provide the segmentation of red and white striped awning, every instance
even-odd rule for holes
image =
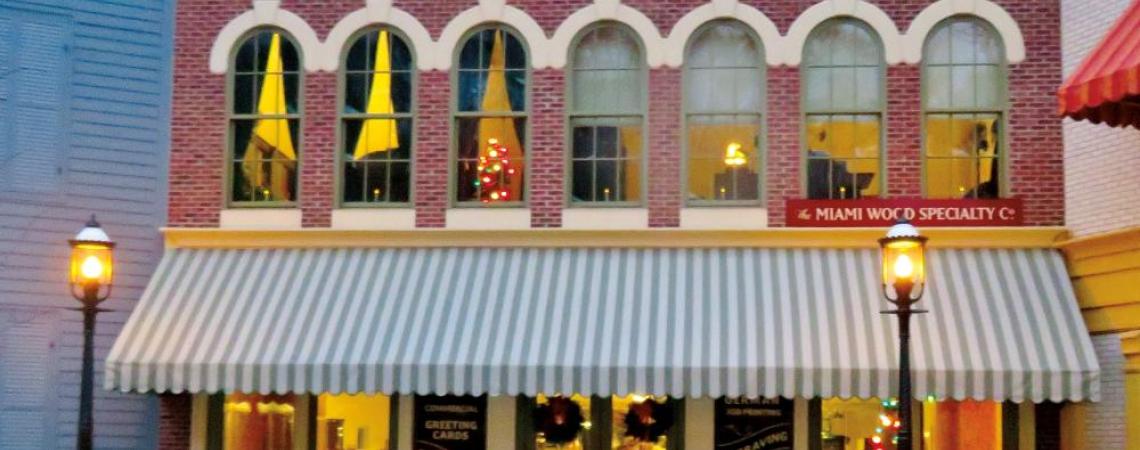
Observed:
[[[1077,69],[1060,88],[1058,92],[1060,114],[1080,120],[1088,120],[1095,123],[1105,123],[1112,126],[1131,126],[1140,128],[1140,0],[1134,0]]]

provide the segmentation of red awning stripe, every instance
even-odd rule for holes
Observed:
[[[1059,113],[1077,118],[1096,118],[1108,121],[1111,111],[1089,111],[1107,103],[1118,102],[1128,97],[1140,95],[1140,0],[1134,0],[1077,69],[1059,89]],[[1109,108],[1115,111],[1119,108]]]

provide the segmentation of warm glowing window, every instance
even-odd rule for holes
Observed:
[[[1002,118],[1006,102],[1004,52],[1000,39],[987,24],[971,17],[950,18],[936,27],[925,44],[922,69],[924,125],[924,153],[925,195],[931,198],[995,198],[1001,196]]]
[[[320,396],[317,401],[316,434],[315,438],[317,450],[342,450],[346,449],[365,450],[387,450],[395,448],[395,442],[391,439],[392,433],[393,413],[389,397],[381,395],[325,395]]]
[[[881,175],[882,159],[882,120],[884,113],[884,62],[882,45],[870,27],[856,19],[832,19],[813,30],[805,46],[803,64],[801,69],[803,105],[805,121],[804,133],[807,197],[815,199],[847,199],[880,196],[884,181]]]
[[[634,204],[642,201],[644,140],[644,108],[646,93],[646,70],[640,45],[629,28],[621,25],[606,23],[589,28],[579,36],[571,54],[570,90],[568,110],[571,130],[570,179],[569,192],[572,204]]]
[[[983,401],[945,401],[935,402],[931,400],[924,402],[923,407],[921,440],[923,444],[922,448],[929,450],[952,450],[1003,449],[1003,421],[1002,403]]]
[[[224,450],[243,450],[286,449],[293,448],[294,430],[297,411],[296,397],[292,394],[280,395],[231,394],[226,396],[223,407],[224,417],[223,432]]]
[[[230,74],[229,136],[230,148],[228,159],[230,184],[229,199],[231,204],[237,206],[248,205],[287,204],[296,200],[298,167],[300,152],[300,132],[301,118],[299,96],[301,83],[300,56],[295,46],[288,36],[275,30],[260,30],[250,35],[236,50]]]
[[[611,434],[611,448],[615,450],[668,450],[676,446],[669,444],[676,424],[675,401],[666,397],[630,395],[623,397],[612,397],[611,402],[612,413]]]
[[[688,47],[685,62],[684,94],[687,160],[686,201],[690,203],[707,203],[756,202],[760,199],[762,162],[762,112],[764,107],[765,69],[762,46],[746,25],[735,21],[717,21],[703,26]]]
[[[540,395],[535,398],[535,408],[533,412],[533,421],[535,432],[535,449],[582,450],[590,447],[592,425],[591,418],[591,398],[575,394],[571,396],[550,396]]]
[[[361,34],[349,48],[342,65],[342,96],[340,146],[341,199],[344,204],[369,205],[397,204],[410,202],[413,129],[412,107],[414,70],[411,50],[399,34],[386,29],[374,29]]]
[[[922,403],[915,402],[912,428],[915,447],[927,450],[955,450],[1002,449],[1002,403],[979,401],[936,401],[932,398]],[[898,432],[901,428],[899,404],[895,399],[824,399],[820,419],[822,450],[894,450]]]
[[[480,30],[470,34],[461,46],[456,67],[455,131],[457,136],[455,166],[455,201],[459,203],[517,204],[525,200],[527,125],[528,61],[525,44],[511,31],[500,26]]]

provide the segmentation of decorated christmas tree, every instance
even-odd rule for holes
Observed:
[[[899,417],[899,409],[897,399],[891,398],[881,402],[882,411],[879,416],[879,425],[875,430],[875,434],[865,440],[865,448],[869,450],[895,450],[897,443],[897,435],[901,427],[901,423]]]
[[[485,203],[509,200],[510,194],[509,183],[516,171],[512,164],[510,150],[496,139],[492,138],[487,141],[487,146],[480,156],[477,168],[478,178],[475,182],[480,191],[480,200]]]

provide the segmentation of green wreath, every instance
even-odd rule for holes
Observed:
[[[560,396],[549,397],[546,404],[538,405],[534,411],[534,420],[537,432],[544,437],[546,443],[557,445],[574,442],[583,428],[584,418],[580,405],[569,398]]]
[[[668,401],[660,402],[653,399],[648,399],[643,402],[632,404],[624,419],[626,427],[625,436],[630,437],[638,441],[653,443],[657,442],[661,436],[666,434],[673,424],[673,407]]]

